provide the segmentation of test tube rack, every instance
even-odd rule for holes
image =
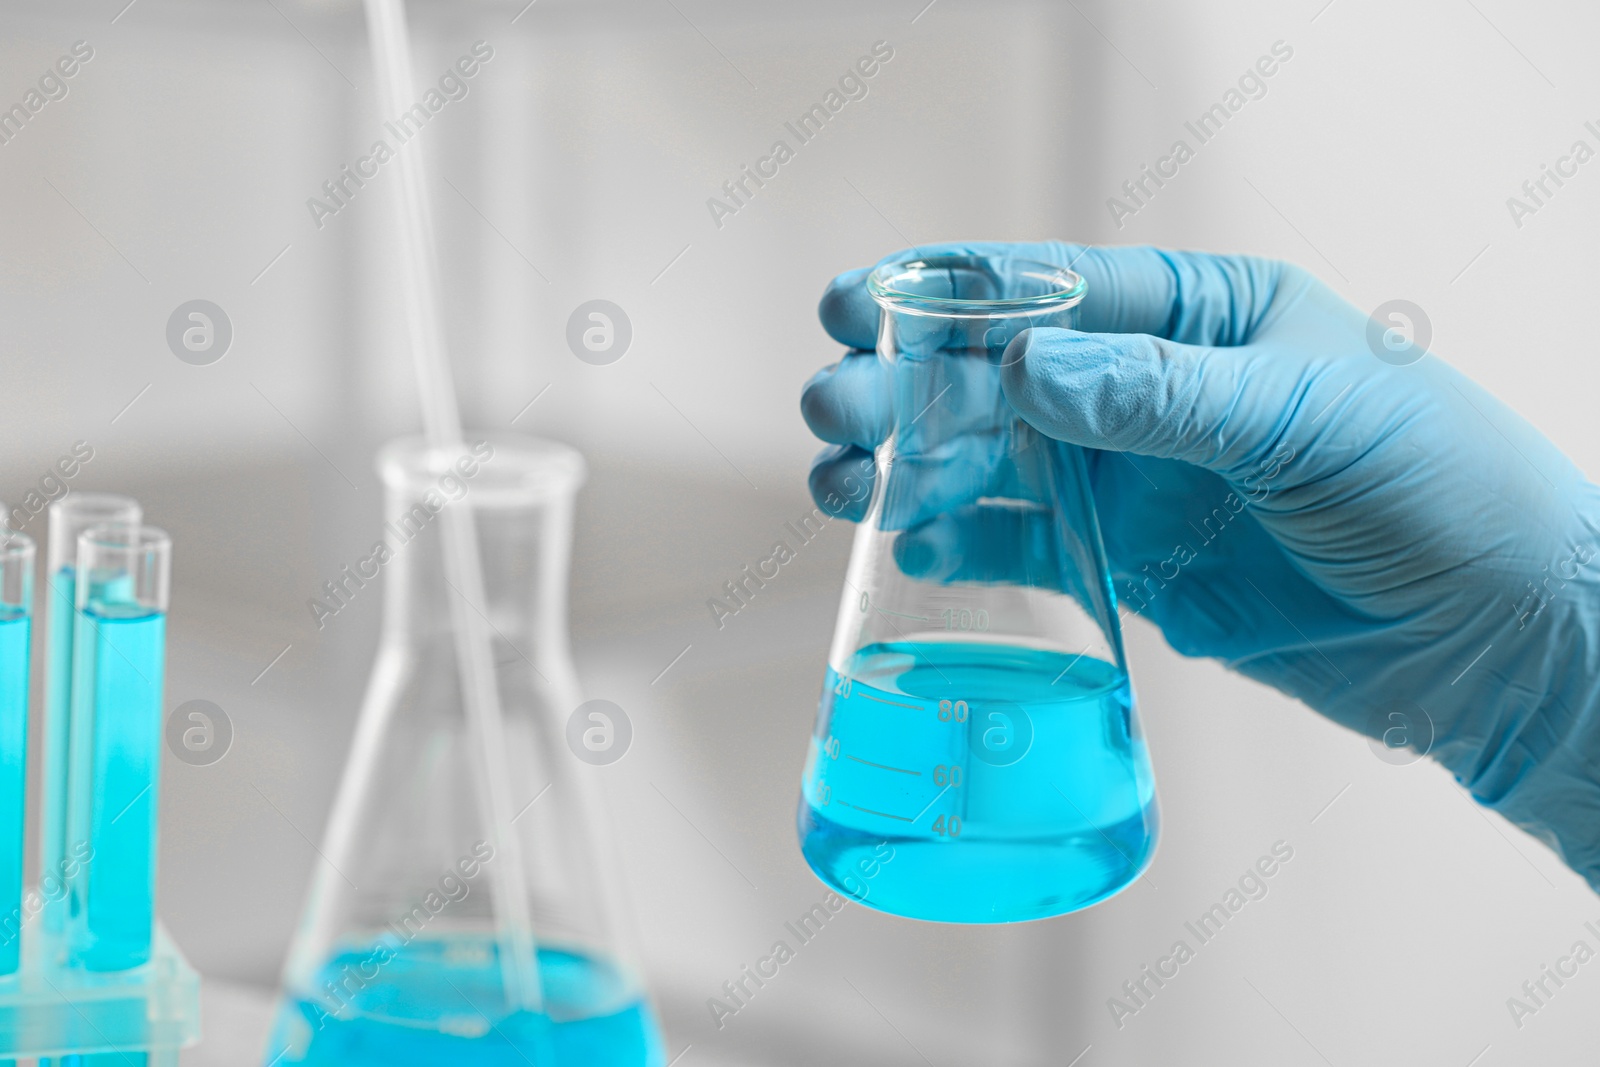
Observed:
[[[101,1053],[119,1057],[111,1062],[143,1063],[149,1067],[177,1067],[179,1049],[195,1044],[200,1036],[199,977],[158,922],[149,962],[129,971],[99,973],[57,965],[52,958],[55,947],[34,918],[24,929],[23,963],[17,973],[0,980],[0,1060],[22,1061]]]

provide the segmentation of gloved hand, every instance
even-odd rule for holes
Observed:
[[[914,251],[1035,259],[1073,268],[1088,281],[1078,331],[1040,328],[1024,332],[1005,350],[1004,397],[1037,431],[1091,449],[1090,477],[1121,606],[1154,622],[1179,653],[1215,658],[1369,737],[1399,728],[1484,803],[1548,843],[1598,890],[1600,885],[1600,490],[1534,427],[1432,353],[1405,367],[1380,361],[1367,346],[1367,317],[1299,267],[1263,259],[1139,249],[1049,244],[950,244]],[[836,277],[820,301],[822,325],[851,352],[806,383],[800,407],[813,432],[832,445],[813,464],[811,487],[819,502],[847,500],[843,517],[859,520],[865,502],[833,491],[889,432],[893,420],[884,367],[873,353],[880,311],[865,291],[866,269]]]

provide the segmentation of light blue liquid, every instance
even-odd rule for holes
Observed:
[[[71,840],[87,841],[92,852],[70,887],[70,960],[92,971],[117,971],[144,964],[150,956],[154,910],[157,795],[165,644],[165,615],[134,605],[94,603],[76,612],[72,693],[71,798],[68,823]]]
[[[26,613],[10,611],[0,616],[0,976],[14,974],[20,966],[26,777],[30,618]]]
[[[40,879],[44,903],[42,922],[46,934],[59,935],[65,931],[68,907],[65,889],[61,882],[68,848],[67,835],[68,779],[70,743],[72,658],[76,583],[74,567],[63,566],[46,583],[49,591],[47,659],[41,799]]]
[[[909,918],[960,923],[997,923],[1037,919],[1085,908],[1125,888],[1142,872],[1153,854],[1157,831],[1153,781],[1124,671],[1089,657],[996,644],[934,641],[875,644],[858,651],[841,675],[830,668],[804,779],[799,828],[805,859],[825,882],[867,906]],[[894,848],[893,860],[864,867],[884,841]],[[875,869],[869,882],[857,873]]]
[[[634,984],[611,963],[569,950],[539,948],[538,962],[545,1012],[514,1011],[505,1004],[496,944],[486,936],[418,940],[400,949],[395,958],[376,966],[370,949],[336,955],[324,968],[316,984],[331,982],[344,989],[343,999],[302,1000],[284,1005],[263,1060],[323,1067],[657,1067],[663,1060],[653,1018]]]

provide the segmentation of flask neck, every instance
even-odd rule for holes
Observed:
[[[383,545],[387,547],[382,635],[384,645],[434,646],[443,654],[452,655],[452,613],[462,595],[449,580],[446,565],[446,539],[464,528],[447,509],[469,509],[484,577],[485,603],[469,605],[487,620],[496,639],[496,658],[521,656],[536,662],[568,663],[567,618],[567,585],[570,560],[573,498],[565,494],[533,502],[479,506],[469,494],[453,501],[436,493],[419,496],[408,486],[389,486],[386,491],[386,516]]]

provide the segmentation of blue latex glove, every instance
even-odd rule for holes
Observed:
[[[1121,607],[1155,621],[1170,644],[1184,655],[1214,657],[1354,730],[1426,749],[1478,799],[1550,845],[1597,890],[1600,882],[1600,491],[1538,430],[1432,353],[1405,367],[1382,362],[1368,348],[1366,316],[1299,267],[1255,258],[1046,243],[941,245],[914,251],[1028,258],[1073,267],[1089,284],[1078,331],[1039,328],[1019,335],[1005,352],[1004,395],[1024,420],[1048,436],[1092,448],[1091,480]],[[820,301],[823,327],[852,352],[805,385],[801,408],[814,433],[831,444],[813,464],[812,492],[848,519],[860,519],[862,494],[837,491],[893,425],[884,369],[873,353],[879,315],[858,269],[835,278]],[[950,580],[1021,573],[1023,561],[983,558],[982,541],[950,527],[948,512],[907,530],[898,553],[903,567]]]

